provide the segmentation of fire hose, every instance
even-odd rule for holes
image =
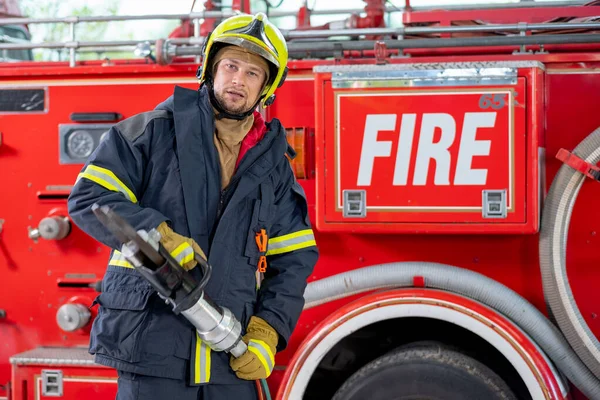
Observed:
[[[600,128],[598,128],[577,145],[571,154],[562,148],[556,157],[564,162],[554,179],[544,203],[541,226],[539,248],[544,294],[553,316],[570,345],[596,378],[600,380],[600,343],[587,324],[578,308],[569,283],[566,262],[566,248],[572,211],[580,189],[587,177],[600,182],[600,169],[596,165],[600,160]]]
[[[126,221],[107,206],[101,206],[94,204],[91,209],[99,220],[122,244],[121,253],[151,285],[165,302],[171,305],[175,314],[181,314],[196,328],[199,338],[214,351],[224,351],[238,358],[246,352],[248,346],[242,339],[241,324],[228,308],[219,306],[203,291],[210,278],[212,266],[196,253],[195,258],[202,271],[202,277],[199,282],[173,258],[160,242],[160,233],[154,229],[148,232],[143,230],[137,231]],[[262,380],[256,382],[260,398],[270,399],[266,382]]]
[[[589,399],[600,399],[600,343],[588,327],[577,306],[568,282],[566,267],[566,244],[571,213],[578,193],[586,177],[600,181],[600,168],[594,165],[600,162],[600,127],[579,144],[570,154],[557,156],[565,162],[554,179],[544,204],[540,234],[540,262],[545,296],[560,330],[529,302],[511,289],[477,272],[444,264],[425,262],[400,262],[367,267],[343,273],[309,283],[305,291],[305,309],[367,291],[401,287],[413,287],[415,276],[423,276],[426,288],[440,289],[463,295],[481,302],[507,316],[533,338],[567,378]]]
[[[506,286],[478,272],[445,264],[419,261],[415,262],[399,262],[369,266],[346,272],[309,283],[305,291],[305,310],[331,301],[374,290],[404,287],[414,287],[414,276],[424,277],[424,287],[452,292],[478,301],[501,313],[510,319],[532,338],[549,357],[563,374],[589,399],[600,399],[600,381],[595,377],[572,349],[558,328],[527,300]]]

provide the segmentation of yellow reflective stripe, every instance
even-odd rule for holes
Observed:
[[[211,373],[211,350],[200,338],[196,330],[196,342],[194,366],[194,383],[199,384],[206,383],[210,381]]]
[[[268,376],[272,372],[274,364],[274,357],[268,345],[264,341],[255,339],[251,339],[248,344],[248,350],[257,356],[259,360],[264,367]]]
[[[99,184],[100,185],[112,191],[119,192],[118,188],[117,188],[109,183],[97,177],[85,172],[83,172],[79,174],[78,175],[77,181],[82,178],[85,178]]]
[[[132,203],[137,203],[137,198],[133,192],[110,170],[89,164],[83,172],[79,174],[77,180],[84,178],[88,179],[112,191],[123,193]]]
[[[204,345],[205,353],[206,351],[205,358],[205,370],[206,382],[209,382],[211,377],[211,348],[206,345]]]
[[[271,350],[270,346],[265,342],[261,340],[256,339],[252,339],[252,341],[261,345],[268,355],[270,360],[273,365],[275,361],[274,359],[274,355]]]
[[[109,265],[117,266],[127,268],[134,268],[119,251],[115,250],[114,250],[111,258],[108,264]]]
[[[310,235],[314,233],[312,229],[307,229],[285,235],[269,239],[268,243],[273,244],[302,236]]]
[[[266,254],[267,256],[285,253],[316,245],[316,243],[312,229],[306,229],[281,236],[272,238],[268,242],[268,246]]]
[[[177,260],[180,265],[183,265],[188,262],[194,260],[194,252],[190,245],[186,242],[182,242],[176,249],[171,252],[171,256]]]
[[[118,260],[111,260],[109,263],[109,265],[117,266],[127,268],[134,268],[128,261]]]
[[[273,255],[280,254],[297,250],[308,247],[315,246],[316,246],[316,242],[315,240],[311,240],[305,242],[293,245],[288,246],[283,248],[271,250],[266,253],[266,255]]]
[[[249,351],[255,354],[258,358],[261,363],[264,367],[267,374],[268,376],[271,372],[269,366],[266,360],[259,350],[253,347],[248,347],[248,351]]]
[[[201,341],[198,335],[197,330],[196,333],[196,339],[195,358],[194,379],[194,383],[198,384],[199,382],[200,384],[200,361],[201,345]]]

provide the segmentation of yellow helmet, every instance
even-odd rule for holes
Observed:
[[[272,71],[259,99],[262,103],[263,108],[273,103],[275,98],[274,91],[282,85],[287,75],[287,68],[288,54],[286,42],[279,29],[268,20],[265,14],[260,12],[255,15],[241,14],[226,19],[217,26],[205,41],[203,51],[203,65],[198,69],[197,74],[200,84],[207,82],[212,85],[212,78],[210,69],[212,65],[212,59],[221,46],[218,44],[240,46],[262,57],[270,64]]]

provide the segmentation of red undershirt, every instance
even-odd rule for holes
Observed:
[[[249,150],[262,140],[266,132],[266,125],[262,115],[256,111],[253,113],[254,121],[253,125],[242,141],[240,147],[238,157],[236,163],[236,170],[245,153]]]

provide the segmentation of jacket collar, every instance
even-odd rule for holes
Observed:
[[[174,117],[177,148],[188,224],[192,235],[207,235],[214,226],[221,189],[220,170],[218,154],[213,142],[213,137],[215,128],[213,111],[208,96],[207,89],[204,85],[197,91],[176,86],[174,94]],[[241,161],[232,179],[236,186],[230,185],[233,192],[227,208],[240,201],[254,188],[260,184],[285,156],[287,142],[284,129],[278,119],[274,119],[266,125],[266,132],[261,140],[249,150]],[[205,215],[206,223],[199,223],[197,207],[207,207],[200,213]],[[207,182],[199,186],[198,182]]]
[[[287,142],[284,129],[278,120],[274,119],[269,123],[267,123],[267,131],[262,140],[249,150],[239,164],[238,168],[232,179],[232,183],[235,183],[234,192],[229,202],[225,211],[232,205],[240,201],[250,192],[269,176],[269,174],[282,160],[285,156],[287,148]]]
[[[191,235],[208,236],[215,222],[216,211],[218,206],[220,186],[218,156],[212,140],[214,132],[214,118],[212,110],[208,104],[208,97],[205,89],[196,91],[176,86],[174,93],[174,117],[176,140],[176,144],[183,190],[185,208]],[[200,186],[199,182],[206,182]]]
[[[200,142],[205,153],[216,153],[213,142],[213,137],[215,128],[214,113],[208,98],[207,88],[203,87],[197,91],[176,86],[174,96],[174,114],[178,144],[178,149],[190,150],[189,146],[192,142],[196,143]],[[287,143],[284,130],[277,118],[272,121],[266,124],[266,131],[261,140],[248,151],[248,157],[244,157],[239,164],[238,172],[242,172],[261,155],[267,157],[258,165],[271,170],[284,155],[287,148]]]

